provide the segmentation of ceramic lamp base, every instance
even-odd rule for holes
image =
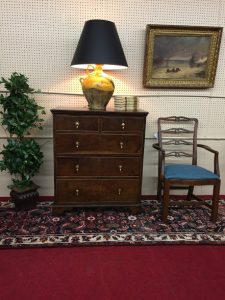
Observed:
[[[110,77],[109,77],[103,72],[102,67],[101,65],[96,65],[96,67],[90,66],[88,66],[92,68],[92,72],[91,73],[89,69],[86,70],[87,75],[84,77],[80,79],[81,84],[84,95],[87,100],[88,104],[90,110],[105,110],[107,105],[111,98],[113,94],[114,90],[114,84]]]
[[[91,89],[83,90],[84,95],[88,103],[88,106],[90,110],[105,110],[107,105],[110,100],[112,96],[113,92],[98,90],[93,88]]]

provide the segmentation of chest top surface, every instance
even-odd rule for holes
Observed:
[[[57,107],[52,109],[51,110],[52,114],[72,114],[70,115],[76,114],[85,115],[83,114],[93,115],[97,115],[101,116],[102,115],[106,115],[111,116],[109,115],[115,116],[119,116],[123,115],[130,116],[147,116],[148,114],[149,113],[143,110],[130,110],[122,111],[116,110],[113,108],[108,109],[104,110],[89,110],[88,107],[81,107],[83,108],[77,107]]]

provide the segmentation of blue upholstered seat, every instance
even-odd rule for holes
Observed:
[[[185,164],[171,164],[165,166],[165,171],[164,173],[165,179],[184,179],[188,180],[188,179],[192,180],[211,179],[220,179],[217,175],[210,171],[201,167],[195,165]]]

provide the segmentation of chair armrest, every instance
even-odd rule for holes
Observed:
[[[160,147],[159,144],[160,143],[154,143],[152,146],[153,148],[164,153],[165,153],[165,150]]]
[[[165,166],[165,150],[159,146],[159,143],[155,143],[151,146],[155,149],[158,150],[158,175],[161,180],[163,179]]]
[[[218,155],[219,153],[219,152],[215,150],[210,147],[203,144],[197,144],[197,148],[198,147],[202,148],[208,151]]]
[[[214,154],[214,174],[218,175],[219,176],[220,176],[219,165],[219,159],[218,161],[219,152],[215,150],[210,147],[203,144],[197,144],[197,147],[202,148]]]
[[[154,143],[152,146],[154,149],[159,150],[160,150],[159,143]]]

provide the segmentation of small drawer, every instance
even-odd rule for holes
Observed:
[[[137,134],[123,135],[114,135],[106,134],[102,135],[94,134],[83,134],[57,133],[55,136],[55,153],[58,154],[112,154],[141,154],[143,142],[142,136]]]
[[[145,120],[144,118],[136,117],[102,117],[102,132],[118,132],[123,133],[139,131],[143,131],[145,124]]]
[[[55,166],[56,172],[56,176],[70,176],[75,177],[86,176],[90,176],[94,177],[99,176],[115,177],[140,176],[141,160],[137,157],[127,157],[129,158],[123,157],[57,157]]]
[[[100,203],[98,204],[107,203],[124,203],[139,202],[139,181],[131,179],[121,180],[100,179],[98,180],[63,180],[59,179],[61,180],[56,180],[56,204],[65,203]]]
[[[101,146],[100,135],[96,134],[88,134],[90,133],[84,134],[60,133],[56,133],[55,136],[54,144],[55,148],[55,153],[58,154],[87,154],[98,153],[101,148]]]
[[[64,130],[67,131],[90,131],[97,132],[99,129],[99,118],[96,116],[84,116],[64,115],[54,115],[54,126],[56,131]]]

